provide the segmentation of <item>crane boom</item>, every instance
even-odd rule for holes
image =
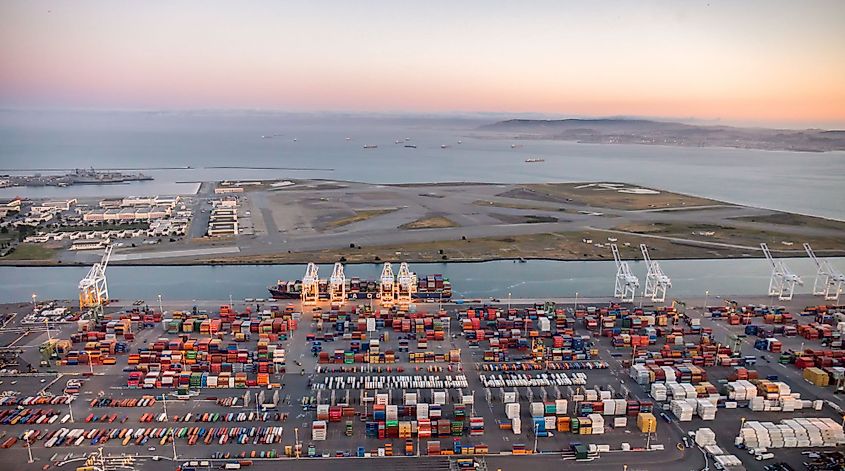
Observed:
[[[308,263],[305,273],[302,280],[301,299],[303,305],[315,305],[319,299],[319,290],[318,267],[313,263]]]
[[[108,301],[108,288],[105,273],[107,265],[113,250],[113,245],[107,245],[100,261],[94,264],[84,278],[80,281],[78,286],[80,291],[80,308],[82,309],[95,307],[105,305]]]
[[[772,265],[773,269],[777,269],[777,264],[766,243],[761,243],[761,248],[766,258],[769,262]]]
[[[402,261],[397,276],[397,290],[396,301],[399,306],[404,308],[410,305],[413,295],[417,290],[417,278],[415,274],[411,272],[407,263]]]
[[[343,264],[338,262],[334,264],[333,271],[329,281],[329,296],[331,304],[343,304],[346,300],[346,281]]]
[[[818,258],[811,247],[808,243],[804,243],[803,245],[807,254],[817,266],[817,271],[813,286],[813,294],[823,296],[825,300],[834,301],[838,301],[845,285],[845,275],[834,267],[828,260]]]
[[[639,279],[631,273],[628,263],[622,260],[618,248],[616,244],[610,244],[617,270],[615,281],[614,296],[622,301],[628,302],[632,302],[635,296],[636,290],[639,286]]]
[[[760,245],[763,252],[772,267],[768,295],[771,296],[778,296],[778,300],[792,300],[796,284],[803,285],[802,279],[797,275],[792,272],[783,260],[775,259],[772,254],[766,243],[761,243]]]
[[[647,276],[643,296],[650,297],[652,301],[659,302],[664,302],[668,288],[671,287],[671,279],[663,273],[659,263],[651,260],[646,244],[640,244],[640,248],[644,259],[647,265]]]
[[[379,291],[379,296],[382,306],[386,307],[390,307],[394,304],[397,286],[395,277],[391,263],[386,262],[383,267],[380,278]]]

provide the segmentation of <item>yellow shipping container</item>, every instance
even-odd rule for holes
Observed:
[[[813,384],[820,387],[825,387],[829,385],[829,378],[828,374],[824,371],[815,367],[805,368],[803,374],[804,379],[809,381]]]
[[[655,416],[651,413],[639,413],[637,416],[637,426],[642,433],[656,433],[656,424],[657,422]]]

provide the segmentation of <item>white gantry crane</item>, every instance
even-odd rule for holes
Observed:
[[[411,272],[407,263],[402,262],[397,275],[396,302],[399,306],[403,308],[410,305],[414,294],[417,290],[417,278],[415,274]]]
[[[645,286],[643,294],[644,297],[650,297],[653,302],[664,302],[666,297],[667,290],[671,287],[671,281],[669,277],[663,273],[657,261],[651,261],[646,244],[640,244],[640,248],[648,269],[647,273]]]
[[[397,288],[395,276],[390,263],[386,262],[383,267],[380,278],[379,291],[379,296],[382,306],[386,307],[390,307],[394,304]]]
[[[102,313],[102,307],[107,304],[109,299],[106,275],[106,270],[113,248],[112,244],[105,247],[104,253],[100,261],[95,263],[84,278],[79,283],[79,301],[80,309],[93,309],[96,317]]]
[[[769,296],[778,296],[778,300],[792,300],[795,286],[796,284],[803,285],[801,278],[790,270],[783,260],[775,260],[765,242],[760,244],[766,258],[772,266],[772,270],[768,292]]]
[[[631,273],[628,263],[626,261],[622,261],[616,244],[611,244],[610,243],[617,269],[615,284],[614,296],[624,302],[633,302],[635,296],[636,290],[639,286],[639,279]]]
[[[305,274],[302,279],[301,300],[303,305],[316,305],[319,299],[319,288],[318,267],[313,263],[308,263]]]
[[[839,271],[827,260],[817,258],[809,243],[804,243],[803,245],[807,254],[817,266],[817,271],[813,287],[813,295],[824,295],[824,299],[837,302],[842,292],[845,285],[845,274]]]
[[[338,262],[334,264],[333,271],[329,281],[329,299],[332,304],[343,304],[346,300],[346,281],[343,264]]]

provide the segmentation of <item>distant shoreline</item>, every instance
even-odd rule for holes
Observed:
[[[495,134],[474,136],[481,139],[546,140],[568,141],[583,144],[615,144],[654,145],[695,148],[730,148],[734,149],[817,153],[845,151],[845,130],[803,129],[799,130],[739,127],[719,125],[696,125],[677,122],[667,122],[642,119],[611,119],[563,119],[559,120],[513,119],[480,126],[478,132]]]
[[[335,262],[323,261],[314,262],[310,259],[303,258],[298,261],[235,261],[228,262],[217,260],[205,262],[201,261],[187,261],[159,262],[153,263],[141,261],[110,261],[108,266],[137,267],[181,267],[204,266],[215,267],[238,266],[246,266],[305,265],[311,261],[319,265],[329,265]],[[400,260],[412,264],[474,264],[511,261],[517,263],[521,260],[530,261],[561,262],[613,262],[613,258],[562,258],[544,257],[498,258],[434,260],[407,258]],[[55,261],[42,261],[6,263],[0,260],[0,268],[6,267],[13,268],[75,268],[90,267],[91,263],[59,263]],[[692,257],[686,256],[661,256],[660,260],[686,261],[699,260],[765,260],[763,254],[747,256]],[[845,249],[837,252],[827,250],[823,251],[817,251],[817,255],[827,258],[845,258]],[[376,262],[342,262],[345,266],[382,265],[387,261],[392,262],[394,260],[384,260]],[[797,254],[793,256],[782,256],[777,258],[787,260],[804,260],[807,256],[801,256]],[[642,262],[642,259],[622,257],[626,261]],[[773,249],[774,254],[783,253]]]
[[[234,169],[257,170],[274,170],[297,171],[334,171],[334,168],[288,167],[266,166],[202,166],[198,167],[186,166],[180,167],[124,167],[98,168],[98,170],[107,171],[120,171],[163,170],[192,170],[215,169]],[[32,168],[20,169],[0,168],[0,172],[64,172],[77,170],[75,168]]]

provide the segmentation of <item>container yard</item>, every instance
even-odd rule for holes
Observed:
[[[343,291],[351,284],[338,282],[336,266],[333,283],[311,278],[318,288],[313,298],[302,287],[299,299],[245,301],[116,301],[81,311],[75,302],[60,301],[2,306],[5,374],[0,378],[0,462],[33,463],[21,469],[107,463],[125,454],[137,469],[190,469],[190,461],[204,460],[215,467],[267,467],[277,460],[296,460],[297,466],[332,466],[347,457],[351,466],[372,466],[351,458],[422,460],[434,467],[464,464],[515,469],[525,465],[520,460],[581,460],[612,469],[622,464],[672,463],[680,469],[701,469],[706,463],[726,469],[755,469],[779,462],[801,470],[809,459],[800,451],[813,450],[818,470],[843,458],[836,451],[844,445],[842,404],[845,390],[845,307],[823,303],[808,295],[774,306],[762,304],[771,298],[674,300],[666,303],[621,303],[616,299],[462,300],[422,303],[402,286],[421,287],[418,280],[380,280],[377,299],[352,300],[346,295],[332,296],[332,285]]]

